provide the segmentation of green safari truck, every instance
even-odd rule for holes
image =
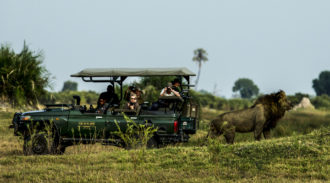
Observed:
[[[126,147],[125,142],[113,132],[118,132],[118,127],[124,133],[129,123],[127,119],[136,123],[146,125],[155,129],[152,138],[150,138],[147,144],[148,147],[159,147],[170,143],[187,142],[190,134],[195,134],[198,127],[198,113],[199,107],[194,101],[189,93],[190,87],[190,77],[196,75],[186,68],[101,68],[99,69],[85,69],[75,74],[70,77],[79,77],[86,82],[101,82],[120,87],[120,93],[117,92],[120,101],[124,100],[123,82],[129,77],[176,76],[183,84],[180,85],[180,96],[160,96],[157,101],[145,101],[140,106],[139,110],[135,110],[123,109],[123,106],[117,105],[110,105],[103,113],[98,113],[91,107],[89,108],[84,105],[80,105],[80,96],[72,96],[75,100],[74,104],[45,104],[45,109],[38,111],[30,111],[22,113],[15,113],[13,118],[11,127],[14,128],[14,135],[24,137],[23,153],[27,155],[34,154],[61,154],[65,152],[66,147],[81,143],[91,143],[100,142],[105,145],[112,145]]]

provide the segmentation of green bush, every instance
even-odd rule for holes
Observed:
[[[248,99],[227,99],[215,96],[212,94],[206,91],[197,92],[192,90],[191,93],[191,94],[196,102],[197,102],[203,107],[207,107],[213,109],[228,111],[231,110],[237,110],[246,108],[250,107],[253,103],[253,101]]]
[[[16,53],[8,46],[1,46],[0,51],[0,94],[2,102],[10,102],[14,106],[21,107],[29,105],[38,105],[38,98],[46,94],[45,88],[49,87],[50,81],[50,75],[44,66],[42,66],[43,58],[42,53],[36,53],[30,50],[24,41],[23,49],[20,53]]]
[[[311,102],[315,107],[316,109],[320,109],[329,110],[330,108],[330,97],[328,95],[324,94],[324,95],[313,97],[315,98],[312,98]]]
[[[118,131],[112,133],[112,135],[115,135],[119,137],[124,141],[125,145],[125,147],[131,149],[142,148],[146,148],[147,146],[148,141],[152,138],[154,134],[157,130],[153,125],[149,126],[145,124],[139,124],[135,122],[123,113],[122,115],[123,115],[127,123],[127,128],[123,132],[120,127],[117,121],[115,121]]]

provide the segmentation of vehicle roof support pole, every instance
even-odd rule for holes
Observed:
[[[120,80],[118,83],[120,84],[120,94],[121,92],[120,97],[120,102],[122,100],[123,96],[123,86],[122,88],[123,81],[128,77],[126,76],[122,76],[121,75]]]

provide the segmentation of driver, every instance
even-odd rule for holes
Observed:
[[[110,105],[116,104],[119,105],[119,101],[118,96],[114,93],[114,89],[112,85],[108,85],[107,90],[107,92],[104,92],[100,94],[97,104],[97,108],[100,108],[101,104],[100,105],[100,100],[103,99],[105,103],[108,103]]]

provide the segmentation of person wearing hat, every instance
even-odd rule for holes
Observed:
[[[130,97],[133,95],[136,95],[137,96],[137,100],[139,104],[142,104],[143,103],[142,94],[143,94],[141,90],[137,87],[133,86],[129,86],[129,87],[126,91],[124,95],[124,99],[127,101],[130,101]]]
[[[100,94],[97,104],[97,108],[100,108],[101,105],[100,102],[102,98],[106,104],[107,103],[110,105],[116,104],[119,105],[119,100],[118,96],[114,93],[114,89],[112,85],[108,85],[107,90],[107,91]]]

